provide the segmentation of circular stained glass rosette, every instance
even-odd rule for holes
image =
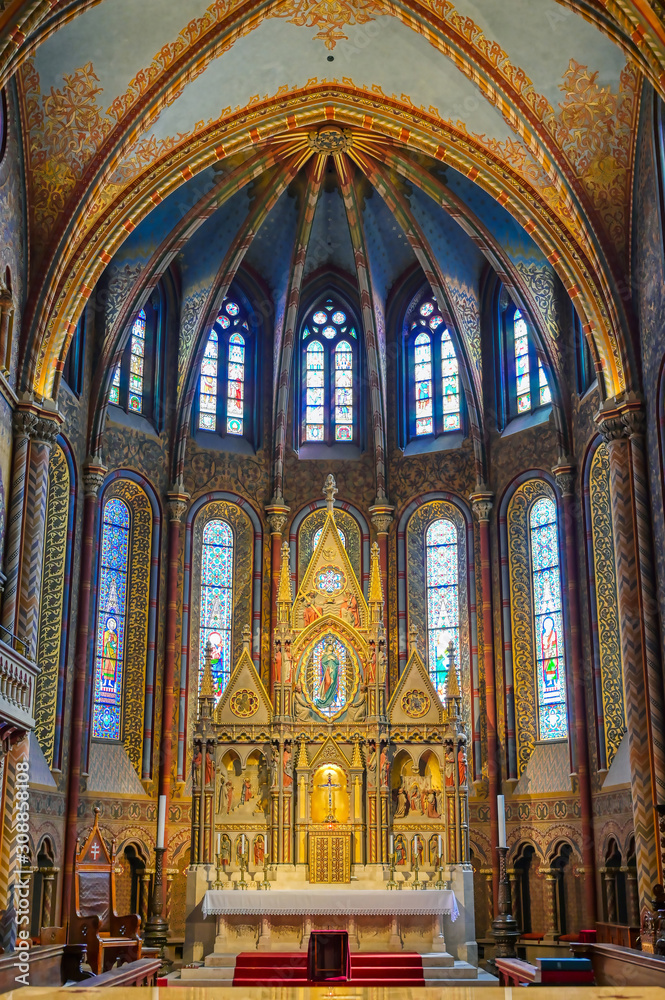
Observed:
[[[239,306],[234,302],[231,301],[227,302],[225,307],[228,314],[233,317],[237,316],[239,312]]]
[[[227,429],[228,433],[236,434],[240,435],[242,432],[242,425],[241,421],[236,418],[229,418],[228,423]]]
[[[254,715],[258,709],[259,705],[258,697],[256,693],[248,689],[242,689],[234,693],[230,701],[230,707],[232,712],[237,716],[241,718],[248,718]]]
[[[320,311],[315,312],[312,318],[314,323],[320,325],[326,323],[328,319],[327,313],[322,310],[318,310]]]
[[[433,313],[434,309],[434,305],[430,302],[425,302],[427,303],[422,304],[419,311],[421,315],[425,317],[429,316]]]
[[[332,326],[326,326],[322,331],[324,338],[331,339],[335,337],[338,331]]]
[[[402,698],[402,708],[406,714],[412,718],[419,718],[426,714],[430,707],[430,697],[423,691],[415,689],[405,692]]]
[[[346,585],[346,578],[344,573],[339,567],[329,566],[325,566],[316,574],[315,581],[316,586],[319,591],[331,595],[340,592]]]
[[[441,316],[436,315],[431,318],[429,324],[431,329],[436,329],[443,321]]]
[[[228,329],[230,326],[230,321],[228,317],[223,315],[219,317],[220,325],[221,325],[223,329]]]
[[[332,322],[337,325],[341,325],[345,323],[346,319],[346,314],[340,310],[336,310],[332,315]]]

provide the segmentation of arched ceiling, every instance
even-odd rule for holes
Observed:
[[[271,230],[299,225],[283,194],[312,154],[306,136],[327,121],[352,130],[356,139],[345,155],[381,197],[363,219],[368,246],[377,249],[388,224],[396,224],[422,268],[437,267],[450,279],[448,259],[461,227],[468,235],[468,277],[473,246],[498,257],[493,266],[554,269],[575,302],[602,369],[607,395],[636,386],[629,305],[621,297],[629,267],[630,196],[642,74],[658,87],[665,81],[662,23],[647,0],[568,2],[549,0],[343,0],[333,5],[324,0],[216,0],[114,0],[13,3],[0,14],[0,70],[17,72],[25,133],[32,276],[24,326],[22,385],[52,396],[73,326],[96,281],[117,254],[136,270],[135,282],[147,284],[169,256],[185,213],[236,213],[223,228],[249,244],[248,264]],[[432,200],[445,209],[446,220],[434,234],[427,213]],[[326,194],[317,197],[310,237],[321,230]],[[262,197],[249,204],[241,189],[263,177]],[[390,262],[374,284],[389,287]],[[131,238],[146,242],[143,259]],[[184,219],[187,240],[196,221]],[[519,258],[528,243],[531,262]],[[220,256],[238,252],[232,243]]]

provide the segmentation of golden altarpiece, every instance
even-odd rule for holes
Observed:
[[[472,874],[468,842],[467,738],[461,721],[458,679],[451,646],[448,692],[443,706],[412,638],[410,658],[391,697],[387,699],[387,663],[383,597],[377,544],[372,545],[368,595],[366,600],[335,523],[332,487],[328,484],[325,524],[294,599],[292,595],[288,543],[282,549],[274,645],[272,701],[256,670],[249,651],[250,629],[245,626],[244,647],[220,700],[215,704],[209,658],[200,683],[199,714],[192,745],[192,866],[189,873],[186,958],[201,958],[209,949],[209,934],[202,929],[200,903],[216,889],[244,893],[263,892],[263,909],[270,907],[267,891],[296,890],[301,899],[342,888],[375,891],[384,902],[389,925],[396,893],[427,886],[420,909],[433,905],[435,888],[453,890],[458,959],[475,962]],[[266,944],[265,922],[259,921],[254,945],[244,931],[218,933],[214,948],[278,947],[279,935],[273,925],[272,945]],[[442,924],[433,931],[419,950],[445,951]],[[393,919],[385,940],[406,942],[406,932],[395,928]],[[425,940],[416,928],[415,941]]]

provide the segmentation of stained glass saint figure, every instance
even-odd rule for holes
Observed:
[[[315,702],[318,708],[327,709],[337,700],[340,664],[338,656],[332,643],[328,643],[325,647],[321,660],[322,676]]]

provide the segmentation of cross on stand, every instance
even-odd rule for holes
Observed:
[[[92,856],[93,860],[97,860],[100,853],[100,846],[98,842],[92,844],[90,849],[90,853]]]
[[[332,782],[332,773],[328,772],[327,777],[327,781],[316,786],[320,788],[328,788],[328,801],[329,813],[325,820],[326,823],[333,823],[337,822],[336,818],[334,814],[332,793],[334,788],[341,788],[341,785]]]

